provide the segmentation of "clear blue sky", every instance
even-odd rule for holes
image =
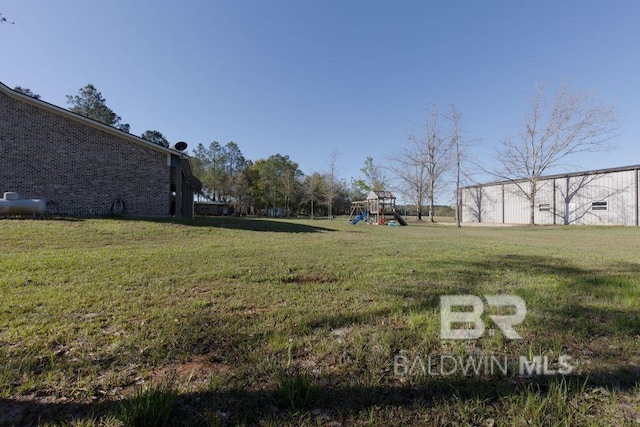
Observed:
[[[191,144],[235,141],[248,159],[256,160],[277,153],[290,156],[305,173],[326,172],[331,151],[339,150],[343,178],[357,177],[367,155],[381,163],[406,142],[406,134],[422,124],[425,110],[432,102],[443,108],[452,101],[461,112],[467,136],[478,139],[471,156],[489,165],[494,144],[517,131],[538,83],[556,84],[569,79],[574,88],[589,88],[607,103],[617,105],[622,121],[614,152],[576,157],[572,162],[584,169],[640,164],[640,3],[636,0],[616,1],[496,1],[260,0],[162,1],[0,0],[0,13],[16,24],[0,24],[0,81],[9,86],[27,86],[48,102],[67,108],[66,94],[74,94],[89,82],[95,84],[112,108],[138,135],[148,129],[158,129],[173,142],[183,140]]]

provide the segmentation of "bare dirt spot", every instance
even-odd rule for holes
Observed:
[[[305,284],[308,283],[333,283],[337,282],[337,278],[332,276],[318,275],[308,274],[310,275],[303,274],[299,274],[301,275],[297,275],[290,277],[286,277],[282,279],[282,282],[287,283]]]
[[[185,384],[198,385],[207,382],[212,374],[225,374],[230,371],[230,367],[226,364],[211,362],[207,355],[196,357],[192,360],[184,362],[177,362],[167,365],[156,370],[151,374],[150,379],[153,383],[170,383],[172,382]]]

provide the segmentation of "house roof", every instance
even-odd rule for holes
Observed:
[[[622,172],[627,171],[640,170],[640,163],[635,165],[591,170],[563,173],[543,176],[539,176],[538,180],[544,180],[564,178],[575,177],[589,175],[599,175],[609,173]],[[476,188],[497,185],[528,182],[527,178],[522,178],[520,179],[504,180],[466,186],[460,188],[463,189]]]
[[[395,199],[395,196],[389,191],[371,191],[367,197],[367,200],[390,199]]]
[[[131,142],[160,152],[175,155],[181,158],[190,158],[187,154],[177,150],[169,148],[153,143],[135,135],[122,131],[116,128],[86,117],[80,115],[68,110],[42,100],[34,98],[13,90],[7,86],[0,82],[0,92],[5,94],[10,97],[20,101],[37,107],[65,117],[88,126],[90,126]]]

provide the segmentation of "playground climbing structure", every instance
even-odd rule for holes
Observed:
[[[363,220],[367,223],[384,225],[393,219],[403,226],[407,226],[407,222],[396,211],[395,203],[396,197],[389,191],[371,191],[365,200],[352,202],[351,211],[348,221],[350,224],[354,225]]]

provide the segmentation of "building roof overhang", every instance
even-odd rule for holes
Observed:
[[[0,82],[0,92],[10,97],[18,100],[22,102],[53,113],[105,132],[133,143],[153,150],[178,157],[182,159],[189,159],[188,155],[180,151],[153,143],[142,138],[120,130],[116,128],[85,117],[50,103],[23,94],[13,90],[7,86]]]
[[[594,175],[601,175],[609,173],[623,172],[628,171],[640,170],[640,164],[625,166],[590,170],[555,174],[538,177],[538,180],[545,180],[565,178]],[[498,185],[502,185],[528,182],[530,180],[526,178],[521,178],[519,179],[503,180],[465,186],[460,189],[466,189],[491,186]]]

